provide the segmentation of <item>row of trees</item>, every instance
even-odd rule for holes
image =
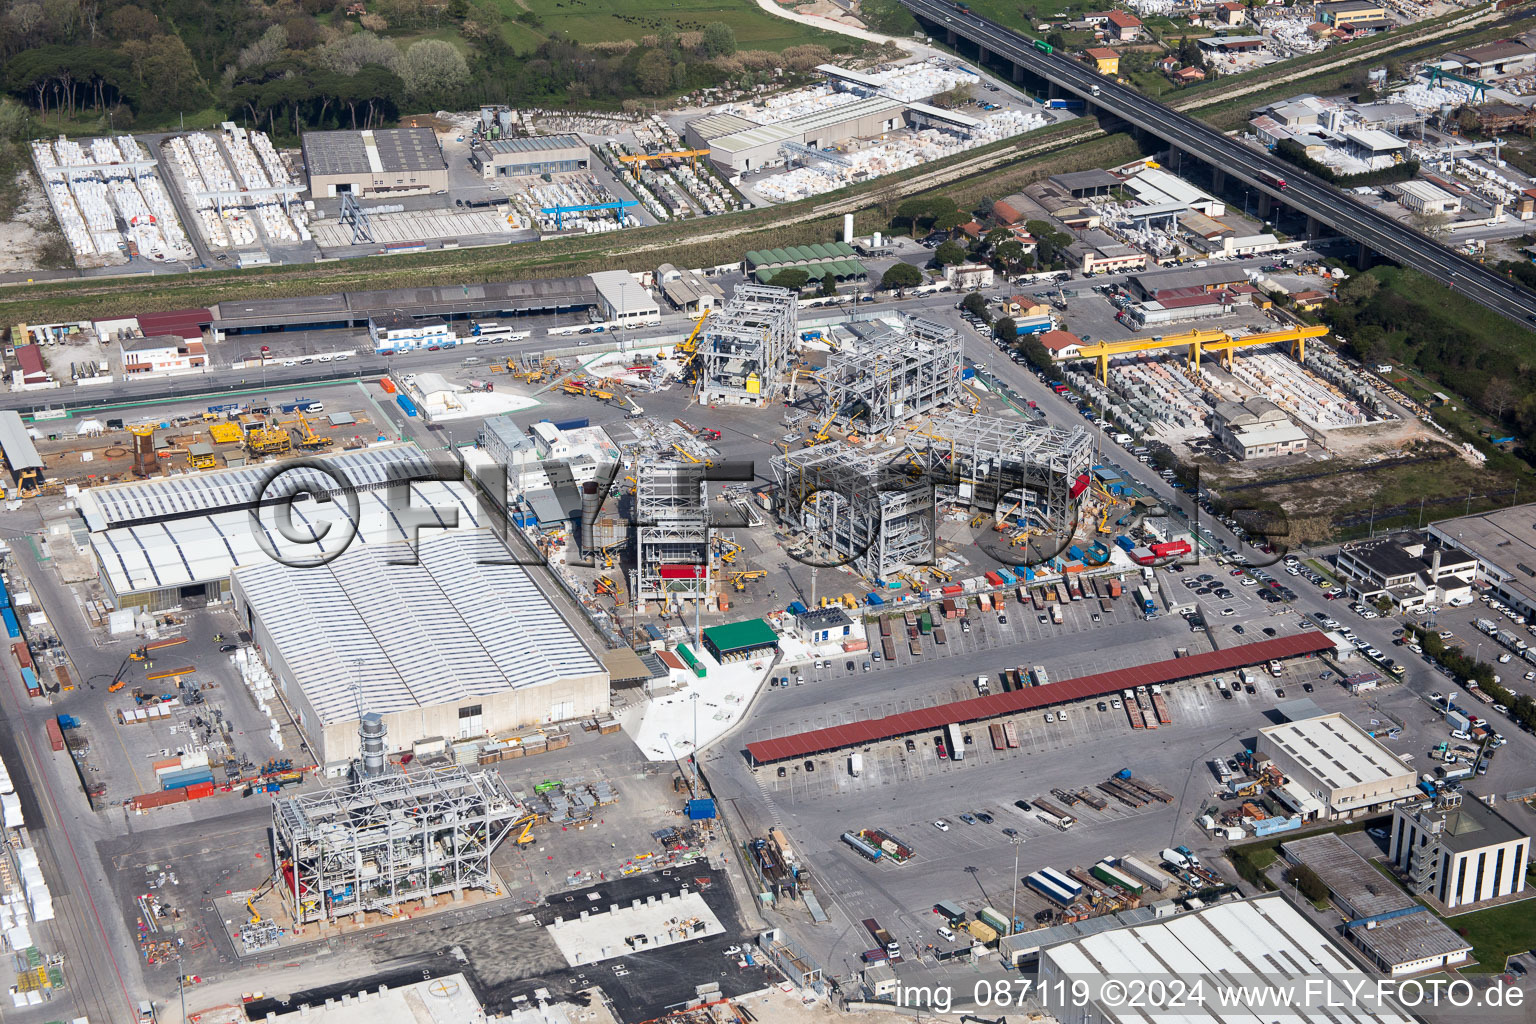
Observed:
[[[0,87],[46,121],[112,116],[116,129],[165,123],[212,106],[285,135],[307,129],[387,124],[400,110],[465,109],[486,102],[547,106],[594,101],[612,103],[773,74],[776,67],[806,70],[833,57],[824,46],[794,46],[782,54],[739,52],[732,26],[720,21],[699,22],[696,29],[681,33],[660,19],[621,15],[641,28],[657,28],[641,41],[585,44],[553,33],[529,51],[517,52],[506,42],[504,5],[495,0],[370,0],[366,15],[348,15],[341,0],[289,0],[273,6],[248,0],[162,0],[143,6],[118,0],[16,0],[0,10]],[[387,32],[454,29],[456,41],[430,38],[397,45]],[[537,31],[542,23],[538,14],[523,9],[515,20]]]
[[[1494,665],[1476,660],[1458,648],[1446,645],[1435,631],[1408,626],[1407,634],[1418,640],[1425,654],[1452,671],[1458,679],[1473,681],[1496,702],[1510,709],[1510,716],[1526,731],[1536,731],[1536,699],[1509,690],[1494,680],[1496,673]]]

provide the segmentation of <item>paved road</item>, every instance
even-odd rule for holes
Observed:
[[[1321,180],[1278,158],[1248,146],[1195,119],[1179,113],[1066,57],[1035,50],[1032,40],[1001,25],[938,0],[900,0],[918,17],[967,39],[1084,98],[1100,110],[1149,131],[1225,173],[1232,174],[1288,206],[1335,228],[1373,251],[1457,289],[1483,305],[1517,321],[1536,320],[1536,297],[1475,261],[1455,253],[1427,236],[1365,205]]]

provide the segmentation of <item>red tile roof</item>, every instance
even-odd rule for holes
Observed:
[[[1097,60],[1118,59],[1119,53],[1113,49],[1101,47],[1086,49],[1086,55]]]
[[[1139,27],[1143,24],[1141,20],[1132,15],[1119,11],[1111,11],[1108,15],[1108,21],[1117,27],[1122,28]]]
[[[25,345],[15,347],[15,357],[25,377],[46,376],[46,370],[38,346],[34,345]]]
[[[1047,349],[1054,352],[1059,352],[1069,347],[1081,344],[1081,339],[1074,334],[1061,330],[1053,330],[1045,332],[1039,336],[1040,343]]]
[[[186,339],[201,339],[203,335],[203,327],[211,324],[212,316],[210,310],[203,308],[191,308],[138,315],[141,332],[148,338],[160,335],[173,334]]]
[[[1080,700],[1106,696],[1135,686],[1167,683],[1261,664],[1270,660],[1312,655],[1333,649],[1333,642],[1315,631],[1265,640],[1240,646],[1023,689],[937,705],[933,707],[747,744],[747,751],[754,762],[762,763],[817,754],[884,740],[952,724],[964,724]]]

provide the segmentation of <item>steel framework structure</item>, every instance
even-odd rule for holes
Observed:
[[[901,329],[878,330],[831,356],[827,368],[812,375],[823,388],[824,402],[822,413],[825,418],[845,417],[851,426],[861,419],[866,433],[885,433],[905,421],[954,401],[959,390],[963,359],[963,342],[958,330],[919,317],[904,317]]]
[[[274,801],[272,812],[272,853],[276,882],[299,925],[370,911],[392,914],[401,902],[472,889],[495,890],[490,860],[493,851],[526,811],[498,773],[469,771],[456,767],[389,774],[344,787]]]
[[[856,448],[840,441],[785,453],[773,459],[778,517],[798,528],[868,578],[884,580],[911,566],[930,564],[936,553],[936,506],[954,500],[992,513],[1004,508],[1039,530],[1069,539],[1075,526],[1076,497],[1087,486],[1083,481],[1092,464],[1092,438],[1084,427],[1063,430],[1018,420],[951,411],[936,418],[901,445]]]
[[[888,579],[903,568],[930,563],[935,556],[935,502],[931,488],[915,487],[903,468],[904,447],[894,446],[883,449],[855,448],[840,440],[779,455],[772,460],[780,518],[803,529],[807,535],[869,579]]]
[[[724,308],[708,317],[698,348],[699,372],[695,391],[701,404],[728,401],[740,404],[764,405],[787,386],[787,359],[798,328],[797,294],[789,289],[748,283],[738,286]]]
[[[637,585],[638,599],[666,599],[670,594],[685,598],[706,598],[710,593],[709,565],[712,537],[709,523],[704,475],[701,466],[654,461],[637,467],[635,500]],[[663,566],[695,566],[700,570],[691,578],[678,575],[663,575]]]
[[[1064,539],[1072,535],[1076,513],[1074,490],[1087,486],[1080,482],[1093,466],[1093,438],[1084,426],[1065,430],[1031,422],[971,413],[951,411],[934,418],[923,432],[910,436],[908,446],[925,473],[941,485],[953,485],[956,497],[974,508],[996,511],[1017,491],[1025,492],[1024,508],[1031,511],[1039,526]]]

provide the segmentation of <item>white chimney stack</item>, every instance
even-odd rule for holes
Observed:
[[[852,245],[854,238],[854,217],[852,213],[844,214],[843,233],[843,241],[847,244]]]

